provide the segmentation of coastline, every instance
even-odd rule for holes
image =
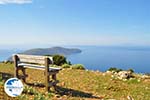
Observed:
[[[146,47],[143,47],[143,49],[139,49],[142,47],[137,47],[135,48],[139,48],[135,50],[133,46],[132,49],[124,49],[123,47],[113,47],[97,46],[74,46],[70,47],[65,46],[68,48],[78,48],[82,50],[82,52],[77,54],[69,55],[66,56],[68,61],[69,61],[73,64],[78,64],[78,63],[82,64],[87,68],[85,69],[94,70],[99,70],[104,72],[105,71],[111,67],[114,67],[119,68],[125,70],[132,68],[135,72],[140,73],[149,73],[150,68],[149,67],[150,63],[148,60],[150,53],[149,49],[146,49]],[[25,50],[19,51],[13,52],[16,50],[8,50],[10,51],[6,51],[6,55],[2,54],[0,59],[5,57],[6,58],[15,53],[22,52]],[[121,52],[120,49],[120,48],[121,48]]]

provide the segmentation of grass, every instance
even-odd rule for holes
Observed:
[[[26,86],[22,95],[15,99],[18,100],[28,100],[26,99],[35,100],[55,100],[59,99],[70,100],[98,100],[102,99],[106,100],[109,99],[124,100],[128,100],[127,97],[131,96],[135,100],[149,100],[150,94],[150,79],[143,79],[137,78],[129,80],[124,81],[117,79],[111,77],[111,75],[105,73],[94,71],[71,69],[72,68],[68,68],[61,70],[57,77],[60,82],[59,82],[58,86],[57,91],[52,91],[48,93],[45,93],[44,89],[45,88],[41,87]],[[43,79],[44,75],[42,71],[36,70],[27,69],[27,74],[29,75],[27,79],[27,82],[34,83],[43,83],[44,81]],[[13,74],[14,69],[13,68],[13,64],[7,63],[8,64],[0,63],[0,72],[4,73]],[[7,76],[6,78],[12,76],[10,75],[5,75]],[[14,100],[14,99],[15,98],[11,99]]]

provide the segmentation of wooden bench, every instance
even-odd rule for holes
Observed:
[[[23,80],[26,84],[26,77],[29,75],[26,75],[26,71],[25,70],[26,68],[30,68],[39,70],[43,70],[44,71],[45,79],[45,83],[46,91],[49,91],[50,87],[53,86],[55,90],[56,86],[57,82],[58,84],[58,80],[56,78],[56,74],[62,69],[60,68],[49,67],[50,64],[52,64],[52,57],[44,56],[28,55],[19,54],[15,54],[14,56],[13,54],[14,66],[15,70],[14,73],[14,77],[16,77]],[[19,70],[21,70],[23,74],[23,76],[20,76],[19,74]],[[50,76],[52,76],[52,78],[50,81]]]

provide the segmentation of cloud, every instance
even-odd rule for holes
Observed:
[[[32,3],[32,0],[0,0],[0,4],[19,4]]]

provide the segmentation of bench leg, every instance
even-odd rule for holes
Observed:
[[[14,77],[18,78],[19,74],[18,76],[18,70],[20,70],[16,67],[15,66]]]
[[[48,74],[48,72],[44,72],[45,78],[45,90],[47,93],[50,89],[49,84],[50,78]]]
[[[14,62],[14,77],[18,78],[18,72],[19,68],[18,70],[18,64],[17,59],[18,59],[17,55],[15,55],[13,56]]]
[[[52,77],[53,80],[56,80],[56,74],[53,74]]]
[[[47,93],[49,90],[49,65],[50,61],[49,58],[45,58],[45,85]]]
[[[56,75],[57,74],[54,74],[53,73],[52,78],[55,82],[57,80]],[[56,84],[53,85],[54,89],[55,91],[56,89]]]
[[[26,73],[25,68],[22,68],[22,72],[24,76],[23,81],[25,84],[26,82]]]
[[[49,76],[47,72],[45,74],[45,86],[47,93],[49,90]]]

